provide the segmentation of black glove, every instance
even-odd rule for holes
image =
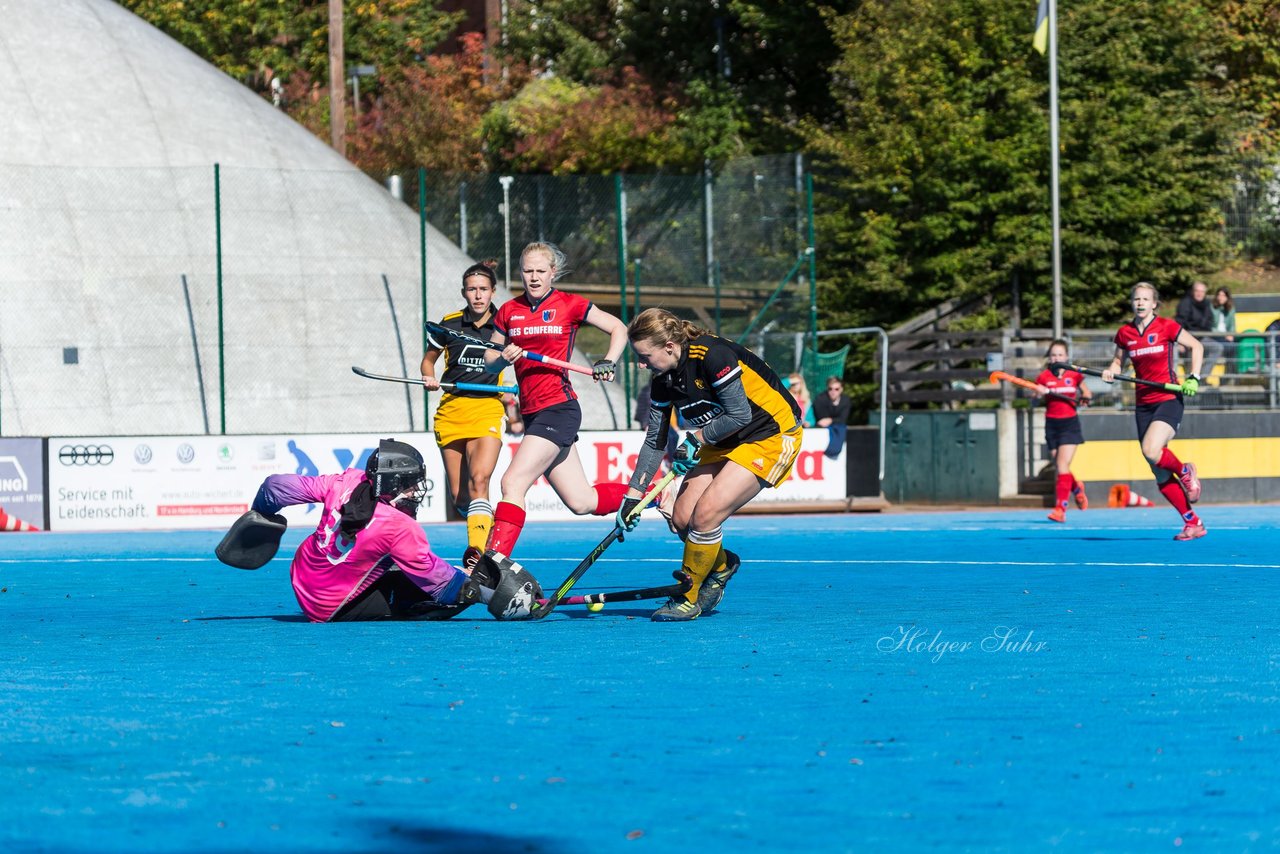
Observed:
[[[686,434],[684,439],[676,449],[671,468],[679,476],[684,476],[697,465],[699,452],[702,444],[692,431]]]
[[[593,364],[592,373],[593,378],[597,381],[612,381],[616,368],[615,362],[607,359],[602,359],[597,361]]]

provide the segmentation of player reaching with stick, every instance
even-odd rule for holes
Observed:
[[[434,415],[434,431],[445,467],[454,506],[467,521],[468,553],[463,559],[465,564],[483,551],[493,520],[494,511],[489,496],[490,482],[501,448],[505,404],[500,394],[453,388],[444,394]],[[485,348],[458,339],[438,340],[431,336],[420,366],[423,383],[427,390],[439,390],[441,382],[498,385],[501,376],[486,370]],[[473,264],[462,275],[462,295],[467,304],[464,309],[444,315],[439,325],[487,340],[495,333],[493,299],[497,284],[494,262]],[[443,378],[436,378],[436,365],[442,353],[445,357]]]
[[[575,446],[583,414],[565,369],[523,357],[526,351],[567,361],[571,358],[577,331],[585,322],[610,336],[606,356],[592,365],[593,380],[613,382],[616,364],[627,344],[626,326],[619,319],[580,296],[558,290],[553,284],[567,272],[565,255],[550,243],[529,243],[520,255],[524,294],[503,304],[495,316],[492,343],[504,345],[501,354],[487,350],[488,370],[499,374],[507,364],[513,364],[520,389],[520,408],[525,434],[501,480],[502,497],[496,508],[486,549],[510,556],[525,523],[525,500],[528,489],[543,474],[564,504],[575,514],[613,515],[622,503],[624,484],[589,483]]]
[[[620,526],[632,531],[639,519],[628,518],[662,462],[673,408],[692,427],[675,451],[672,470],[684,476],[670,522],[685,543],[681,569],[693,579],[692,587],[684,596],[673,598],[651,616],[654,621],[688,621],[715,609],[723,597],[725,585],[739,568],[738,556],[722,547],[722,524],[766,487],[777,487],[789,477],[802,442],[801,412],[775,372],[750,350],[681,319],[666,310],[654,308],[640,312],[627,331],[639,364],[653,372],[650,418],[644,442],[617,520]]]
[[[1184,410],[1183,398],[1197,394],[1203,355],[1202,343],[1173,320],[1156,316],[1159,294],[1152,283],[1140,282],[1130,291],[1134,318],[1119,329],[1115,337],[1116,350],[1113,360],[1101,376],[1106,382],[1113,382],[1126,357],[1131,362],[1137,378],[1163,383],[1176,383],[1175,368],[1178,344],[1188,348],[1191,358],[1191,370],[1181,385],[1180,393],[1144,385],[1136,386],[1136,424],[1142,451],[1156,479],[1159,491],[1180,514],[1185,527],[1173,538],[1182,542],[1206,535],[1206,528],[1191,506],[1200,499],[1201,486],[1194,463],[1182,463],[1168,447],[1180,424]]]
[[[1077,411],[1079,406],[1087,404],[1092,395],[1084,383],[1083,374],[1069,369],[1055,371],[1047,367],[1036,379],[1036,396],[1046,398],[1045,427],[1045,439],[1055,465],[1056,475],[1054,508],[1048,517],[1052,522],[1065,522],[1067,506],[1072,495],[1080,510],[1087,510],[1088,504],[1083,483],[1075,478],[1070,467],[1077,447],[1085,443]],[[1059,338],[1051,343],[1046,357],[1050,365],[1068,363],[1068,345]]]

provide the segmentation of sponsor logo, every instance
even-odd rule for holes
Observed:
[[[59,462],[65,466],[103,466],[110,465],[114,458],[114,452],[111,446],[94,444],[84,445],[65,445],[60,448],[58,454]]]
[[[276,446],[274,441],[267,441],[258,445],[258,459],[262,461],[274,460],[276,456]]]
[[[1159,345],[1161,346],[1138,348],[1129,350],[1129,355],[1131,358],[1135,356],[1144,355],[1154,353],[1159,353],[1164,351],[1164,345]]]
[[[8,493],[26,493],[29,488],[29,480],[19,460],[13,456],[2,456],[0,460],[0,475],[0,491]],[[10,465],[17,476],[4,476]]]
[[[135,462],[141,465],[147,465],[153,460],[153,452],[150,446],[145,444],[136,445],[133,455]]]
[[[526,326],[522,328],[513,328],[512,333],[518,335],[556,335],[563,334],[563,327],[556,325],[546,325],[542,326]]]
[[[716,375],[716,379],[720,379],[724,377],[734,370],[734,366],[727,366],[720,371]]]
[[[758,458],[753,459],[751,463],[752,467],[759,471],[764,472],[764,458],[756,457]]]
[[[225,463],[230,462],[234,459],[234,449],[229,444],[221,444],[217,451],[218,458],[220,461]]]
[[[176,456],[179,462],[185,465],[191,463],[195,457],[195,449],[188,443],[182,443],[177,447]]]

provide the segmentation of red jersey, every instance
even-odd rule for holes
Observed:
[[[1116,345],[1126,353],[1138,378],[1164,383],[1177,383],[1175,368],[1177,349],[1176,341],[1182,329],[1181,325],[1172,319],[1155,317],[1141,332],[1132,320],[1119,329],[1114,339]],[[1174,399],[1178,396],[1174,393],[1150,386],[1138,385],[1136,389],[1136,400],[1138,404],[1155,404]]]
[[[589,299],[552,288],[536,305],[531,304],[526,293],[504,303],[494,317],[495,328],[506,337],[507,342],[515,344],[525,350],[565,361],[571,360],[576,333],[593,305]],[[520,389],[520,409],[523,414],[531,414],[544,408],[576,398],[566,370],[527,359],[522,359],[513,366]]]
[[[1037,383],[1046,387],[1053,393],[1046,398],[1046,410],[1045,417],[1051,419],[1063,419],[1075,416],[1082,397],[1081,387],[1083,383],[1083,374],[1069,370],[1063,371],[1061,377],[1046,368],[1036,379]]]

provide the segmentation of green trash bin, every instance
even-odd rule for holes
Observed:
[[[1236,363],[1236,372],[1241,373],[1248,373],[1261,371],[1264,361],[1265,339],[1257,329],[1248,329],[1239,334],[1237,340]]]

